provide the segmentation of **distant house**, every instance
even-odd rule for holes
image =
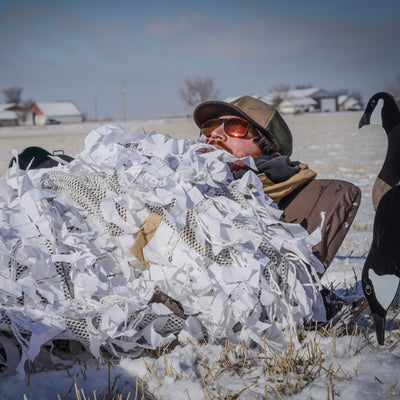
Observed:
[[[18,116],[16,112],[12,111],[4,110],[5,111],[0,111],[0,126],[11,126],[18,125]]]
[[[354,97],[350,95],[345,94],[343,95],[338,96],[338,107],[340,111],[359,111],[363,110],[363,105],[359,100]]]
[[[10,107],[14,104],[10,104],[6,103],[8,104],[0,104],[0,126],[9,126],[18,125],[18,117],[17,112],[10,110]]]
[[[318,106],[318,102],[311,96],[315,93],[321,90],[318,88],[306,88],[302,89],[296,89],[290,90],[283,92],[279,92],[275,91],[270,93],[266,96],[260,99],[272,105],[277,99],[283,99],[279,104],[279,111],[286,114],[295,113],[308,112],[316,110]]]
[[[322,112],[334,112],[339,110],[338,102],[338,98],[341,94],[338,92],[333,91],[329,91],[322,89],[321,89],[311,95],[312,98],[317,101],[318,105],[318,109]]]
[[[287,93],[287,97],[291,99],[301,99],[308,98],[312,97],[314,93],[318,92],[321,89],[312,87],[311,88],[297,89],[293,89],[288,91]]]
[[[296,98],[286,99],[281,102],[278,107],[280,112],[284,114],[288,114],[292,113],[293,114],[305,112],[311,112],[316,110],[318,104],[316,100],[315,100],[310,97],[305,97],[303,98]]]
[[[0,104],[0,126],[13,126],[18,125],[22,123],[21,119],[21,115],[18,113],[24,110],[19,106],[13,103],[3,103],[5,104]]]
[[[34,124],[41,125],[48,123],[48,121],[57,121],[61,123],[79,123],[83,121],[83,114],[72,101],[51,101],[47,102],[38,102],[34,103],[31,109],[33,116],[34,120]]]
[[[312,88],[297,89],[282,91],[274,91],[265,96],[251,95],[271,105],[279,103],[278,110],[284,114],[294,114],[306,112],[314,112],[319,111],[324,112],[347,111],[363,110],[363,104],[352,95],[343,94],[344,90],[336,91],[330,91],[323,89],[310,87]],[[227,103],[233,101],[236,97],[228,97],[224,99]]]

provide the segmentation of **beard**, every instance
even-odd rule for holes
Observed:
[[[208,144],[218,148],[226,151],[232,154],[232,150],[223,142],[218,140],[213,140],[213,139],[207,142],[207,144]],[[212,150],[208,149],[204,149],[203,153],[204,152],[209,152]]]
[[[206,143],[213,146],[226,151],[232,154],[232,150],[227,146],[226,147],[225,143],[217,140],[211,140]],[[242,161],[238,160],[233,162],[228,163],[228,165],[232,173],[236,173],[238,171],[242,168],[246,166]],[[205,149],[204,148],[203,153],[205,153],[213,151],[214,150],[209,149]]]

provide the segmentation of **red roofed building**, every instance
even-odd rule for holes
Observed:
[[[32,107],[31,110],[33,114],[34,124],[43,125],[49,122],[49,120],[53,121],[57,121],[61,123],[79,123],[83,121],[83,114],[72,101],[51,101],[47,102],[35,102]]]

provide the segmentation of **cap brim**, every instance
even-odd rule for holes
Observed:
[[[205,122],[210,119],[220,117],[224,115],[232,115],[249,119],[247,115],[240,110],[234,106],[232,104],[220,101],[209,101],[203,103],[196,107],[194,114],[194,120],[199,128]]]

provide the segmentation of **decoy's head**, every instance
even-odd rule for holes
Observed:
[[[372,124],[382,126],[388,135],[400,122],[400,108],[397,101],[390,93],[384,92],[378,92],[371,97],[359,122],[359,128],[361,128],[365,125]]]
[[[362,274],[362,287],[373,317],[378,343],[383,346],[384,342],[385,324],[386,314],[396,295],[399,285],[400,278],[396,275],[392,273],[382,275],[378,275],[375,270],[379,270],[378,263],[374,264],[370,253],[366,261]]]
[[[365,296],[367,300],[373,317],[376,334],[379,345],[384,345],[385,324],[386,314],[386,310],[378,299],[375,290],[380,291],[380,286],[375,287],[374,280],[376,274],[371,267],[364,266],[362,277],[362,288]]]
[[[359,129],[366,125],[373,124],[382,126],[381,112],[383,104],[384,92],[380,92],[373,95],[368,102],[363,114],[359,122]],[[380,103],[379,100],[383,100]],[[378,105],[379,102],[379,107]]]

